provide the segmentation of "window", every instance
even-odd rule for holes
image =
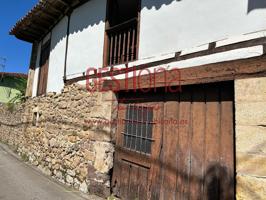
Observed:
[[[109,0],[108,3],[107,19],[106,34],[106,43],[105,62],[104,60],[106,66],[109,65],[111,66],[117,64],[126,63],[137,59],[138,39],[139,10],[140,0]]]
[[[127,107],[125,123],[124,142],[123,146],[128,149],[142,153],[149,154],[151,153],[151,145],[153,141],[152,137],[153,123],[153,108],[140,106],[128,105]]]

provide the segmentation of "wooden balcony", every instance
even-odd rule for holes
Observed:
[[[138,21],[136,17],[132,19],[118,25],[111,27],[110,28],[106,30],[108,41],[107,64],[111,66],[114,65],[118,64],[127,63],[129,62],[137,59],[137,55],[138,33]]]

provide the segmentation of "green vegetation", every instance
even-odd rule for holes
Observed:
[[[108,197],[107,200],[115,200],[117,199],[113,196],[115,195],[112,195]]]
[[[27,83],[27,79],[26,78],[18,77],[4,76],[4,77],[0,79],[0,103],[5,103],[10,111],[13,111],[15,107],[15,104],[18,103],[23,102],[25,99],[25,95]]]
[[[24,162],[28,162],[29,160],[29,159],[28,155],[27,155],[23,153],[21,156],[21,158]]]

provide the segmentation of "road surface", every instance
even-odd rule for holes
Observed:
[[[93,200],[98,200],[101,199],[93,196],[89,197],[80,195],[80,193],[72,191],[54,182],[49,179],[36,170],[15,158],[6,148],[3,148],[3,145],[0,145],[0,200],[82,200],[86,199]]]

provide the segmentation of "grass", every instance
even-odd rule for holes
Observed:
[[[21,156],[21,158],[24,162],[28,162],[29,160],[29,156],[27,154],[23,153]]]

